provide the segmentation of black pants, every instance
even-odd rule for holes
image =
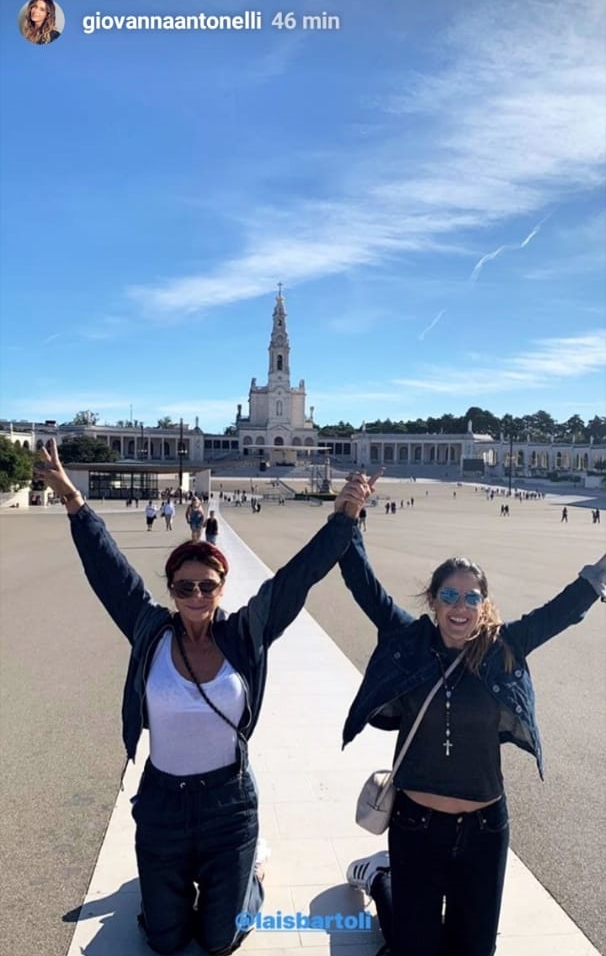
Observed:
[[[133,816],[137,825],[135,842],[145,927],[150,947],[160,954],[173,954],[195,938],[208,953],[224,956],[238,947],[245,935],[236,928],[236,915],[243,911],[255,916],[263,902],[263,890],[254,873],[258,826],[256,786],[250,772],[237,764],[201,775],[178,777],[158,771],[148,760],[133,808]],[[195,910],[196,884],[199,894]]]
[[[392,956],[494,956],[509,841],[507,805],[504,795],[498,802],[478,811],[460,814],[448,814],[422,807],[398,790],[389,831],[390,872],[377,875],[372,886],[379,922]]]

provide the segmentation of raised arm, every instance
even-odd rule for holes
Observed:
[[[117,625],[132,644],[135,625],[140,613],[153,604],[142,579],[120,551],[101,518],[85,503],[82,495],[69,479],[60,461],[55,440],[51,439],[47,448],[41,449],[40,458],[35,465],[36,475],[43,479],[62,500],[69,516],[72,536],[83,566],[84,571],[95,593]]]
[[[381,633],[396,627],[409,625],[415,618],[396,605],[392,598],[385,590],[375,575],[366,553],[363,538],[357,527],[352,539],[352,544],[339,560],[340,569],[347,588],[351,591],[356,602],[378,629],[380,639]],[[377,481],[381,475],[382,470],[369,479],[363,474],[353,474],[347,484],[357,486],[359,494],[364,494],[364,500],[368,499],[373,492]],[[347,503],[343,506],[351,513],[352,506]]]
[[[413,622],[415,618],[396,604],[377,578],[369,561],[361,532],[356,528],[350,546],[340,559],[339,564],[342,576],[347,587],[351,592],[356,602],[373,623],[379,632],[379,640],[382,633],[400,626],[405,627]]]
[[[359,512],[365,500],[365,495],[355,483],[348,482],[334,501],[334,513],[329,520],[295,556],[270,579],[263,584],[258,592],[241,612],[248,617],[251,630],[260,635],[263,644],[268,647],[295,618],[303,607],[309,590],[330,571],[350,544]]]
[[[606,602],[606,554],[593,565],[586,565],[579,573],[578,578],[547,603],[523,616],[519,620],[507,625],[507,640],[525,656],[567,628],[582,621],[590,607],[599,599]]]

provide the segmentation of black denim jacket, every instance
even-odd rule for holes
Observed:
[[[213,639],[244,682],[246,705],[239,729],[245,740],[249,739],[258,720],[265,687],[267,650],[302,609],[309,589],[327,574],[350,544],[355,522],[342,513],[338,513],[320,529],[304,548],[260,588],[245,606],[230,614],[217,610],[212,625]],[[122,712],[123,738],[128,758],[134,761],[137,745],[142,729],[148,725],[145,703],[145,686],[155,647],[166,629],[174,626],[176,619],[170,609],[154,602],[142,579],[120,551],[100,517],[85,504],[70,520],[72,535],[87,577],[95,593],[132,646],[123,696]]]
[[[428,681],[436,682],[440,676],[439,664],[431,649],[436,640],[437,628],[426,613],[417,619],[396,605],[377,579],[368,560],[361,533],[356,529],[351,546],[338,562],[346,584],[357,602],[378,629],[378,644],[369,661],[360,687],[350,709],[343,731],[343,746],[347,745],[368,723],[380,729],[399,730],[401,712],[395,705],[398,699]],[[535,711],[535,694],[526,659],[529,653],[566,628],[581,621],[591,605],[606,593],[603,573],[588,564],[580,573],[579,578],[546,604],[524,615],[517,621],[503,625],[498,639],[487,653],[481,665],[480,679],[500,705],[500,742],[512,742],[535,756],[541,779],[543,775],[542,749]],[[504,668],[503,643],[510,648],[516,663],[510,673]]]

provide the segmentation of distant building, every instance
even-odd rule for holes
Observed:
[[[298,387],[291,387],[290,368],[290,346],[286,322],[287,315],[280,286],[272,318],[272,328],[269,345],[268,379],[266,385],[258,385],[256,377],[252,379],[249,394],[249,416],[243,416],[241,405],[237,407],[235,429],[239,453],[243,456],[259,456],[270,464],[293,463],[302,452],[310,452],[318,443],[318,430],[313,423],[313,407],[309,416],[305,412],[306,393],[304,380],[300,379]],[[205,436],[205,457],[217,458],[215,444],[219,437]]]
[[[464,434],[369,433],[364,425],[350,436],[322,439],[313,419],[314,406],[307,415],[305,382],[302,378],[296,387],[291,386],[291,354],[284,297],[280,283],[272,316],[267,383],[259,386],[252,377],[248,399],[248,415],[242,415],[242,406],[238,404],[235,421],[223,434],[204,433],[196,417],[194,427],[184,423],[163,427],[145,427],[141,421],[119,426],[46,422],[0,421],[0,434],[27,449],[37,450],[53,435],[60,445],[65,439],[85,435],[103,440],[119,457],[117,464],[99,472],[98,481],[107,487],[120,485],[123,494],[133,487],[133,473],[145,475],[145,482],[157,481],[155,487],[163,484],[160,476],[178,468],[194,474],[199,470],[254,458],[254,466],[289,465],[316,459],[318,451],[326,451],[337,464],[371,470],[381,466],[394,473],[436,477],[505,478],[543,477],[553,473],[580,477],[590,471],[600,471],[606,457],[605,445],[546,441],[514,440],[474,433],[471,420]],[[91,473],[90,492],[96,479]]]

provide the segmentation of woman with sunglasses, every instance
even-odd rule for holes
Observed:
[[[373,897],[386,944],[382,952],[391,956],[490,956],[494,954],[508,848],[509,828],[500,757],[500,744],[509,741],[534,755],[542,777],[541,745],[534,708],[534,691],[526,660],[529,653],[563,630],[581,621],[598,596],[606,601],[606,555],[595,564],[585,566],[577,578],[548,603],[511,623],[504,623],[490,597],[485,574],[478,565],[463,557],[453,557],[438,565],[422,595],[429,612],[417,618],[397,606],[374,575],[364,549],[363,536],[356,529],[353,542],[339,563],[346,584],[358,604],[378,628],[378,642],[344,726],[344,746],[367,725],[398,731],[397,754],[433,685],[442,680],[395,775],[396,796],[388,833],[389,850],[352,862],[347,871],[348,882]],[[362,475],[353,477],[360,500],[371,495],[374,480]],[[449,666],[460,657],[458,665],[448,674]]]
[[[248,766],[247,743],[257,723],[264,693],[268,649],[302,609],[309,589],[329,571],[350,544],[357,517],[358,489],[347,486],[336,499],[332,519],[238,611],[227,615],[220,607],[229,568],[225,554],[208,542],[186,541],[170,553],[164,569],[173,609],[154,603],[141,578],[119,550],[102,521],[84,501],[62,467],[53,438],[36,466],[36,476],[44,479],[68,509],[72,536],[90,585],[132,647],[123,699],[123,737],[128,758],[133,760],[143,726],[150,730],[150,757],[145,766],[132,812],[136,823],[135,843],[142,901],[139,925],[153,951],[163,954],[176,953],[195,937],[209,956],[226,956],[240,946],[246,932],[235,924],[238,913],[258,914],[263,898],[259,866],[257,796],[254,779]]]

